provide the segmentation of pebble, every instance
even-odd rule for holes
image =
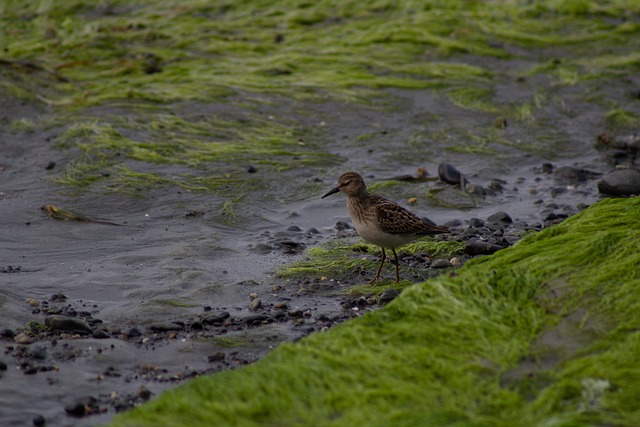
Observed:
[[[71,317],[55,315],[53,316],[47,316],[45,319],[44,324],[51,329],[57,331],[66,331],[79,332],[92,333],[91,327],[83,320]]]
[[[474,242],[467,242],[467,243],[464,249],[464,253],[471,256],[480,255],[487,255],[492,254],[503,248],[503,247],[496,244],[486,242],[476,241]]]
[[[554,178],[559,182],[563,183],[576,184],[580,183],[585,182],[596,177],[601,174],[584,169],[580,169],[569,166],[563,166],[558,168],[554,172]]]
[[[488,223],[494,223],[492,224],[499,223],[510,224],[513,222],[512,218],[505,212],[502,211],[495,213],[488,217],[487,220]]]
[[[220,351],[217,352],[209,356],[208,357],[208,362],[220,362],[225,360],[226,355],[224,352]]]
[[[108,332],[101,328],[98,328],[93,331],[93,338],[100,339],[105,339],[110,338],[110,336]]]
[[[451,264],[448,260],[439,258],[440,259],[433,260],[430,266],[431,268],[438,269],[446,268],[451,267]]]
[[[30,344],[32,343],[36,340],[23,332],[22,332],[20,333],[19,333],[13,337],[14,342],[18,343],[19,344]]]
[[[35,346],[30,347],[27,354],[32,357],[39,360],[43,360],[46,359],[47,355],[46,350],[43,346],[37,345],[33,345]]]
[[[87,396],[74,400],[72,403],[65,405],[64,409],[67,414],[75,416],[80,417],[94,413],[98,412],[99,408],[97,404],[97,400],[91,396]]]
[[[475,228],[479,228],[484,227],[485,223],[483,220],[477,218],[473,218],[469,220],[469,226]]]
[[[269,323],[273,321],[274,320],[270,317],[265,315],[258,314],[256,315],[249,316],[242,319],[242,323],[248,326],[258,326],[264,323]]]
[[[34,426],[39,427],[43,426],[46,424],[46,420],[45,419],[42,415],[38,415],[33,418],[32,422]]]
[[[297,308],[295,308],[288,311],[288,315],[291,317],[296,318],[302,317],[304,314],[304,313],[301,309]]]
[[[5,328],[0,330],[0,337],[9,338],[14,338],[16,334],[13,330],[8,328]]]
[[[122,333],[126,336],[130,338],[134,337],[138,337],[142,335],[140,331],[136,328],[135,327],[131,327],[123,330]]]
[[[6,363],[1,360],[0,361],[0,371],[6,371],[8,367]]]
[[[625,197],[640,194],[640,171],[633,169],[623,169],[612,172],[601,179],[598,183],[598,189],[600,193],[607,195],[619,197]]]
[[[390,302],[394,299],[399,295],[399,292],[394,288],[392,287],[387,289],[380,294],[379,300],[381,304],[386,304]]]
[[[230,313],[229,313],[225,311],[222,311],[218,312],[214,312],[207,315],[203,318],[202,317],[202,322],[207,325],[209,325],[222,324],[226,319],[230,317]]]
[[[175,331],[179,331],[183,329],[184,328],[180,325],[176,323],[172,322],[158,322],[148,325],[149,330],[153,332],[160,332]]]
[[[438,176],[443,182],[460,186],[462,188],[464,188],[468,182],[462,173],[457,170],[453,165],[446,163],[441,163],[438,167]]]
[[[261,299],[256,297],[256,298],[251,301],[248,307],[249,311],[257,311],[262,306],[262,302]]]

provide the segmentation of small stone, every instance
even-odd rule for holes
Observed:
[[[36,340],[23,332],[19,333],[13,337],[14,342],[18,343],[19,344],[30,344],[32,343]]]
[[[225,360],[226,355],[224,352],[220,351],[217,352],[209,356],[208,357],[208,362],[220,362]]]
[[[182,330],[184,328],[182,326],[176,323],[172,322],[155,322],[157,323],[150,324],[148,327],[151,331],[157,333],[159,332],[178,331]]]
[[[202,317],[202,322],[207,325],[221,325],[226,319],[230,317],[229,313],[225,311],[222,311],[218,312],[214,312],[209,314],[203,318]]]
[[[390,302],[394,299],[399,295],[399,292],[394,288],[392,287],[387,289],[381,293],[379,299],[381,304],[386,304]]]
[[[67,298],[65,294],[64,295],[61,291],[56,294],[52,295],[49,299],[49,301],[54,302],[62,302],[67,300]]]
[[[246,170],[249,173],[255,173],[257,172],[257,168],[253,165],[247,165]]]
[[[408,205],[409,204],[413,204],[412,205],[416,203],[417,203],[417,199],[416,197],[412,197],[407,200]]]
[[[511,224],[513,221],[511,217],[505,212],[500,211],[492,215],[487,218],[487,222],[492,223],[498,223]]]
[[[16,333],[11,329],[5,328],[0,330],[0,337],[9,338],[11,339],[15,337]]]
[[[551,163],[546,162],[542,164],[542,172],[546,174],[550,174],[552,173],[554,169],[554,165]]]
[[[446,163],[441,163],[438,167],[438,173],[439,177],[443,182],[460,186],[460,188],[464,188],[468,182],[462,173],[457,170],[453,165]]]
[[[45,319],[44,324],[51,329],[57,331],[83,332],[88,333],[92,333],[92,329],[85,321],[71,317],[65,316],[54,315],[52,316],[47,316]]]
[[[54,161],[50,161],[45,165],[45,169],[48,170],[50,170],[54,168],[56,166],[56,162]]]
[[[45,419],[42,415],[38,415],[33,418],[32,422],[34,426],[39,427],[43,426],[46,424],[46,420]]]
[[[448,260],[444,259],[437,259],[431,262],[430,268],[439,269],[451,267],[451,263]]]
[[[468,183],[467,183],[464,188],[467,193],[472,194],[479,196],[483,196],[487,193],[486,192],[482,186],[474,184]]]
[[[110,338],[110,336],[108,332],[101,328],[98,328],[94,330],[92,336],[97,339],[105,339]]]
[[[248,307],[249,311],[255,311],[262,307],[262,303],[260,298],[256,298],[252,300]]]
[[[242,321],[242,323],[248,326],[259,326],[259,325],[272,322],[274,320],[270,317],[265,315],[254,315],[246,317]]]
[[[349,225],[349,224],[343,221],[338,221],[335,226],[334,228],[338,231],[342,231],[353,228]]]
[[[197,331],[203,330],[204,329],[204,325],[202,322],[198,321],[193,321],[190,326],[190,330]]]
[[[499,129],[505,129],[507,126],[507,121],[505,117],[499,116],[501,117],[497,117],[494,121],[494,126]]]
[[[142,335],[140,331],[136,328],[135,327],[131,327],[123,330],[122,333],[129,338],[138,337]]]
[[[8,367],[6,363],[1,360],[0,361],[0,371],[6,371]]]
[[[255,293],[250,293],[249,296],[250,300],[252,301],[258,298],[258,294],[254,292]]]
[[[452,266],[456,267],[460,265],[461,263],[461,262],[458,257],[454,257],[449,261]]]
[[[288,309],[288,302],[286,301],[278,301],[274,306],[274,308],[279,309]]]
[[[469,220],[469,226],[475,228],[480,228],[484,226],[485,224],[486,223],[482,220],[477,218],[473,218]]]
[[[298,318],[303,317],[304,313],[301,309],[298,308],[294,308],[290,310],[289,309],[288,314],[289,316],[294,318]]]
[[[476,242],[468,242],[464,249],[464,253],[472,256],[479,255],[487,255],[492,254],[504,247],[486,242],[474,241]]]
[[[80,417],[94,413],[97,409],[97,401],[93,396],[88,396],[77,399],[69,404],[65,405],[64,409],[67,414],[74,416]]]
[[[46,350],[43,346],[38,345],[34,345],[28,349],[28,354],[35,359],[42,360],[46,359],[47,355]]]

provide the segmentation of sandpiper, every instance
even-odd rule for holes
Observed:
[[[385,248],[391,249],[395,258],[396,274],[396,281],[400,282],[398,258],[395,249],[426,235],[440,234],[450,232],[447,227],[432,225],[394,202],[375,194],[370,194],[363,179],[357,172],[346,172],[339,177],[337,186],[324,195],[323,198],[341,191],[346,194],[349,214],[358,233],[364,240],[382,248],[382,259],[375,276],[369,283],[377,282],[386,257]]]

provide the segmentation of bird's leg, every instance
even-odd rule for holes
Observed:
[[[376,282],[379,279],[381,270],[386,259],[386,255],[385,250],[384,248],[380,248],[382,249],[382,257],[381,262],[374,277],[369,283],[372,284]]]
[[[400,282],[399,269],[399,262],[397,254],[394,248],[392,248],[392,251],[395,259],[396,275],[396,280],[398,284]]]

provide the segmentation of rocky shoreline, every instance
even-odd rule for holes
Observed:
[[[90,351],[97,354],[118,352],[114,342],[120,341],[134,347],[154,350],[172,342],[205,342],[228,338],[237,341],[225,349],[216,349],[200,356],[204,367],[169,368],[143,362],[136,363],[128,370],[107,366],[93,378],[96,392],[86,395],[70,395],[60,404],[68,416],[76,418],[124,411],[147,401],[154,393],[147,388],[148,383],[175,384],[197,376],[249,364],[281,342],[325,331],[340,323],[386,304],[400,293],[391,285],[383,292],[351,296],[339,294],[339,289],[362,281],[364,272],[358,271],[351,276],[332,279],[313,277],[284,281],[275,279],[269,293],[248,292],[245,307],[212,307],[206,304],[194,315],[141,324],[106,322],[100,318],[101,307],[96,303],[68,299],[64,292],[58,292],[45,299],[27,298],[25,302],[34,318],[22,328],[0,330],[0,340],[5,348],[0,363],[0,370],[16,370],[25,375],[47,375],[58,371],[60,366],[86,357],[87,350],[77,344],[89,340],[94,344]],[[555,225],[587,206],[583,202],[573,206],[561,202],[563,193],[584,187],[597,185],[621,196],[635,190],[635,175],[616,171],[606,175],[578,167],[559,167],[546,163],[533,171],[540,176],[533,181],[553,183],[541,191],[554,197],[554,203],[545,203],[542,198],[535,202],[540,220],[532,224],[512,219],[507,212],[499,211],[483,219],[453,220],[445,224],[453,230],[447,239],[465,242],[464,250],[451,259],[430,259],[428,254],[400,254],[400,263],[429,271],[451,271],[475,256],[488,255],[514,244],[526,234]],[[354,237],[356,232],[348,224],[340,221],[328,233],[292,226],[282,231],[262,233],[247,249],[259,253],[279,252],[284,256],[300,254],[306,247],[339,237]],[[492,180],[486,188],[474,184],[453,166],[445,164],[439,168],[439,180],[464,191],[489,198],[507,190],[506,181]],[[265,332],[262,342],[255,344],[241,337],[248,330],[258,331],[270,325],[290,331],[284,336]],[[127,390],[106,390],[100,385],[106,377],[127,386]],[[2,274],[21,274],[23,267],[8,265],[1,268]],[[32,417],[33,425],[45,425],[45,415],[38,414]],[[628,163],[634,163],[637,151],[626,150]],[[530,187],[529,196],[536,196],[539,190]],[[376,260],[378,254],[362,254]],[[251,283],[238,283],[250,290]],[[622,155],[617,151],[614,156],[618,162]],[[65,381],[48,377],[47,381]],[[321,292],[316,287],[322,282]],[[132,383],[137,386],[130,392]]]

